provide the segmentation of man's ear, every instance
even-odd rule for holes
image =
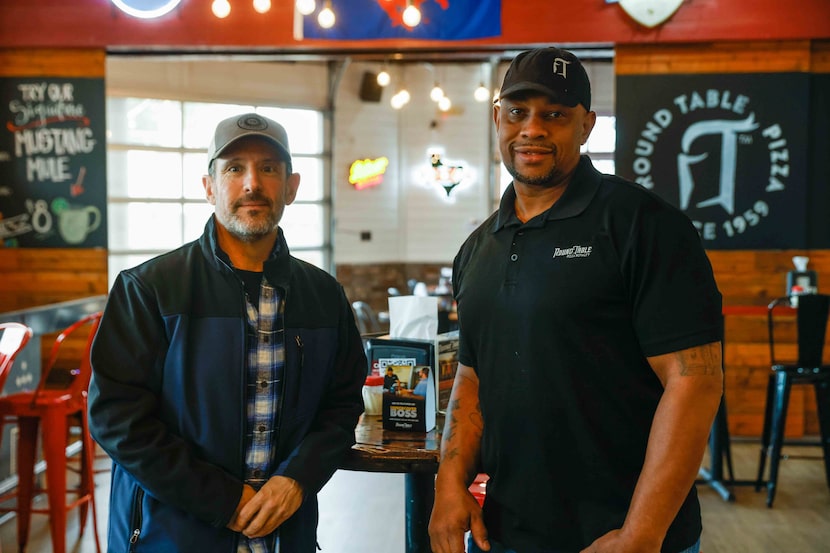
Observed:
[[[205,190],[206,198],[211,205],[215,205],[215,201],[214,186],[213,178],[209,175],[202,175],[202,183]]]
[[[595,125],[597,116],[595,111],[588,111],[585,116],[583,120],[582,131],[581,144],[585,144],[587,141]]]
[[[285,204],[289,205],[293,203],[296,197],[300,183],[300,173],[293,173],[288,176],[286,183]]]

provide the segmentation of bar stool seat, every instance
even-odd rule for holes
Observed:
[[[31,513],[48,514],[53,551],[57,553],[66,553],[66,512],[78,506],[80,510],[80,536],[85,528],[88,508],[92,508],[93,529],[97,553],[101,551],[98,535],[93,474],[94,445],[89,432],[87,417],[87,390],[91,373],[89,357],[90,348],[101,317],[101,312],[84,317],[60,333],[53,346],[49,362],[42,372],[38,386],[34,391],[20,392],[0,397],[0,432],[3,424],[16,423],[19,430],[19,441],[17,449],[17,464],[18,484],[16,490],[0,498],[4,501],[15,498],[16,506],[8,508],[0,508],[0,512],[16,512],[19,551],[25,551],[28,540]],[[50,389],[45,387],[47,379],[57,360],[61,344],[74,332],[86,328],[88,333],[79,368],[71,371],[74,379],[66,389]],[[72,440],[69,428],[78,424],[81,428],[80,439],[81,443],[80,482],[76,489],[67,489],[67,448]],[[49,508],[43,509],[31,508],[35,491],[41,491],[35,485],[35,467],[39,432],[41,436],[43,456],[46,462],[46,490]],[[67,494],[75,497],[67,504]]]

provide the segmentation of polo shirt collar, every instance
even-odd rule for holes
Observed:
[[[547,211],[528,222],[528,227],[543,226],[545,222],[564,219],[578,216],[587,208],[599,187],[601,182],[601,174],[593,166],[587,155],[582,155],[570,182],[563,194]],[[519,226],[523,224],[515,214],[515,206],[516,194],[512,181],[501,198],[496,223],[492,232],[496,232],[506,226]]]

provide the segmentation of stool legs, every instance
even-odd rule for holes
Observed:
[[[769,454],[770,460],[770,472],[767,484],[767,506],[771,508],[776,493],[777,479],[781,455],[788,404],[791,387],[791,381],[789,375],[784,371],[777,371],[775,377],[775,394],[772,411]]]
[[[65,553],[66,539],[66,489],[67,485],[66,474],[66,438],[68,430],[67,419],[65,413],[54,413],[48,412],[43,416],[42,435],[42,444],[44,456],[46,460],[47,493],[49,504],[49,521],[54,553]]]
[[[814,386],[816,395],[817,410],[821,436],[823,452],[824,463],[828,487],[830,487],[830,380],[826,379],[820,382],[816,382]]]
[[[50,531],[53,553],[66,553],[67,510],[73,506],[67,504],[67,461],[66,456],[68,420],[64,413],[48,412],[39,417],[18,417],[19,436],[16,460],[17,464],[18,481],[16,497],[18,551],[25,551],[28,541],[35,488],[34,484],[38,434],[40,429],[43,455],[46,462],[46,477]],[[93,442],[89,434],[86,417],[82,416],[82,438],[79,496],[72,501],[80,508],[79,540],[85,528],[88,510],[91,504],[96,551],[100,553],[101,549],[98,537],[97,516],[94,499],[93,463],[94,457]]]
[[[17,495],[17,515],[16,520],[19,551],[25,551],[28,540],[31,515],[31,500],[34,494],[34,466],[36,461],[37,439],[40,419],[32,417],[22,417],[17,420],[18,430],[18,440],[16,461],[18,478]]]
[[[759,460],[759,465],[755,487],[755,491],[758,492],[764,484],[764,474],[770,442],[770,431],[774,399],[775,397],[775,373],[769,373],[763,423],[761,439],[761,446]]]
[[[88,494],[89,499],[88,504],[86,502],[81,505],[81,513],[79,531],[79,540],[82,536],[86,521],[87,507],[91,505],[91,509],[94,537],[97,553],[102,553],[98,536],[97,517],[95,498],[94,472],[95,445],[92,439],[89,431],[86,404],[81,417],[82,438],[83,442],[82,455],[81,480],[81,494]]]

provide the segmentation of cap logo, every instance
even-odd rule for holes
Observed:
[[[267,125],[266,121],[259,117],[255,116],[243,116],[237,121],[237,125],[241,128],[247,130],[259,131],[267,129]]]
[[[563,78],[567,78],[567,67],[571,62],[563,58],[556,57],[553,61],[553,72],[555,75],[559,75],[563,77]]]

